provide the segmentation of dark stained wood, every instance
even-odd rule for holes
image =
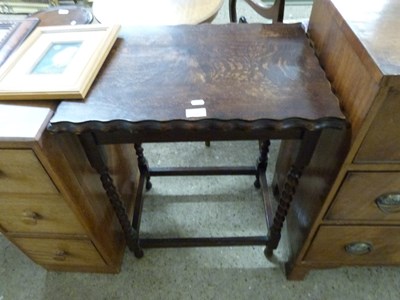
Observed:
[[[91,12],[91,10],[82,6],[68,6],[58,6],[47,8],[32,14],[32,17],[38,18],[40,21],[39,26],[47,26],[70,25],[90,24],[93,20],[93,15]]]
[[[51,123],[52,130],[84,130],[88,122],[100,121],[89,126],[101,130],[112,130],[112,122],[123,119],[128,130],[129,123],[157,121],[154,126],[169,126],[172,120],[185,120],[185,126],[199,126],[202,120],[217,120],[221,122],[229,120],[242,120],[246,122],[269,119],[282,122],[272,126],[281,128],[290,127],[292,121],[309,122],[300,126],[323,126],[322,122],[325,117],[343,119],[329,85],[300,24],[288,25],[252,25],[242,26],[237,24],[219,25],[204,24],[197,26],[185,26],[145,28],[138,27],[122,28],[121,35],[83,103],[65,102],[61,103]],[[186,119],[185,109],[196,108],[189,102],[195,99],[204,99],[207,117]],[[296,121],[286,119],[296,116]]]
[[[267,223],[271,225],[268,239],[264,238],[267,247],[265,254],[269,256],[279,243],[282,228],[298,183],[318,144],[320,135],[329,129],[345,134],[347,125],[338,103],[320,66],[308,39],[300,24],[248,25],[229,24],[148,28],[124,28],[107,61],[84,102],[61,102],[48,128],[55,133],[66,132],[82,136],[87,157],[101,177],[107,176],[106,191],[114,207],[121,207],[115,188],[108,176],[105,163],[96,147],[87,145],[86,137],[90,135],[96,144],[134,143],[141,175],[139,180],[133,220],[133,228],[125,231],[128,244],[138,258],[143,255],[141,244],[154,245],[175,245],[177,240],[154,241],[139,238],[142,197],[141,192],[145,184],[147,189],[152,188],[149,180],[152,173],[143,154],[142,142],[168,142],[202,140],[233,140],[252,139],[266,141],[270,139],[299,139],[300,146],[293,154],[294,160],[290,163],[288,175],[282,177],[282,192],[279,196],[278,207],[274,217],[267,212]],[[232,175],[248,172],[249,168],[240,169],[183,170],[184,175],[221,172]],[[192,105],[190,100],[203,99],[207,114],[199,117],[189,117],[185,115],[186,109],[199,108]],[[247,244],[260,241],[258,237],[234,238],[216,240],[217,245]],[[261,148],[259,164],[255,174],[265,173],[268,141]],[[202,241],[209,245],[215,242],[206,238],[201,240],[181,241],[184,245],[197,245]],[[128,215],[116,212],[124,229],[128,221]],[[263,189],[263,195],[267,194],[265,176],[261,176],[259,184]],[[177,170],[171,170],[163,175],[174,175]],[[341,146],[341,139],[330,141]],[[266,208],[271,207],[270,201],[266,201]]]
[[[238,246],[265,245],[268,241],[267,236],[259,236],[249,237],[226,237],[204,238],[178,238],[166,239],[168,238],[160,239],[141,239],[141,246],[144,248],[158,248],[181,247],[207,247],[230,246]]]

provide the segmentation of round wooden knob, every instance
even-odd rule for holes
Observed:
[[[54,260],[59,261],[65,261],[67,257],[67,255],[68,255],[66,251],[62,250],[57,250],[53,257]]]
[[[41,215],[33,211],[25,211],[22,213],[23,221],[26,224],[32,225],[36,225],[39,219],[41,219]]]

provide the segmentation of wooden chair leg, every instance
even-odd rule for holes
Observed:
[[[236,5],[236,1],[238,0],[229,0],[229,12],[230,22],[235,23],[237,22]]]

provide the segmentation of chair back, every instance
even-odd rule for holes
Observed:
[[[262,0],[244,0],[247,4],[253,8],[258,14],[268,19],[272,19],[273,22],[283,22],[284,14],[285,0],[274,0],[274,3],[271,5],[260,1]],[[237,0],[229,0],[229,11],[230,21],[236,23],[237,19],[236,4]]]

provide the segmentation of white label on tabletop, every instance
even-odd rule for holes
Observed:
[[[59,9],[58,12],[59,15],[65,15],[69,14],[69,10],[65,9]]]
[[[199,99],[195,100],[191,100],[191,105],[196,106],[204,105],[205,103],[206,102],[202,99]]]
[[[195,108],[193,109],[186,109],[186,118],[199,117],[207,117],[206,108]]]

